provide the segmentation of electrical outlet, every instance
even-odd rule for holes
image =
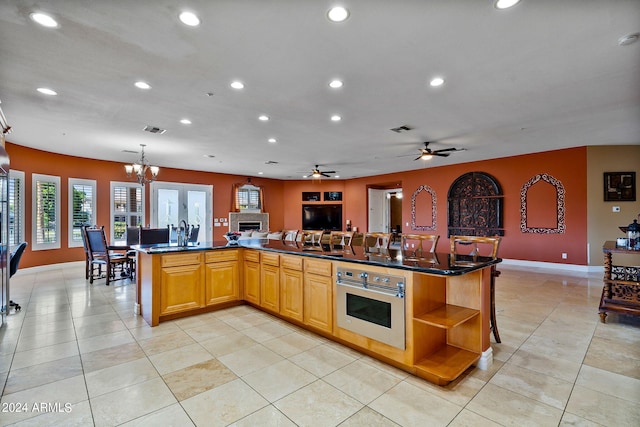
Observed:
[[[567,259],[567,253],[562,253],[562,259]]]
[[[409,227],[409,222],[406,222],[406,226]]]
[[[612,212],[617,213],[621,212],[620,211],[620,206],[613,206],[612,208]]]

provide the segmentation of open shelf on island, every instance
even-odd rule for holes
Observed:
[[[438,308],[429,312],[418,315],[413,318],[416,320],[434,326],[441,328],[449,329],[457,326],[480,314],[479,310],[472,309],[454,305],[446,304]]]
[[[435,380],[438,384],[442,385],[446,384],[455,379],[465,371],[470,366],[479,359],[480,354],[449,345],[445,345],[435,352],[427,357],[420,360],[415,363],[416,374],[429,380]]]

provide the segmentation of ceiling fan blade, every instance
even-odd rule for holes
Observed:
[[[433,153],[445,152],[458,151],[458,150],[459,149],[451,147],[453,148],[449,148],[434,150]]]
[[[422,158],[422,155],[418,156],[418,157],[414,159],[414,161],[418,160]]]
[[[336,171],[322,171],[322,173],[332,174],[336,173]]]
[[[435,151],[436,152],[432,152],[431,155],[443,157],[447,157],[451,154],[449,153],[443,153]]]
[[[325,177],[329,177],[331,176],[323,172],[322,172],[319,174]]]

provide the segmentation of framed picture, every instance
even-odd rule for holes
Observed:
[[[327,201],[342,201],[342,192],[324,192],[324,200]]]
[[[302,192],[302,201],[310,202],[311,201],[320,201],[321,193],[319,192]]]
[[[604,201],[636,201],[636,193],[635,172],[604,172]]]

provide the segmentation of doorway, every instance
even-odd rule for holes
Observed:
[[[373,186],[368,188],[368,232],[402,233],[402,190],[400,182],[390,184]]]
[[[152,196],[151,205],[151,227],[163,228],[171,225],[178,226],[183,219],[189,224],[196,227],[200,226],[198,237],[199,242],[212,241],[212,225],[211,216],[213,211],[212,200],[213,187],[209,185],[186,184],[162,182],[152,182],[151,187]]]

